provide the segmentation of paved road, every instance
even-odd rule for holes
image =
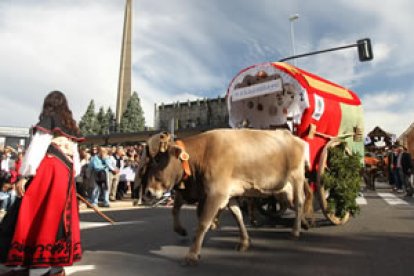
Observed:
[[[377,191],[367,191],[358,200],[362,213],[343,226],[331,226],[325,223],[321,215],[317,214],[318,226],[308,231],[304,231],[299,241],[289,240],[291,218],[287,218],[274,225],[267,225],[259,228],[249,227],[252,245],[248,252],[241,253],[234,250],[238,239],[238,232],[233,218],[226,211],[222,217],[222,225],[220,231],[209,231],[205,241],[200,264],[194,268],[180,265],[193,236],[184,239],[172,233],[171,208],[147,208],[121,209],[105,212],[117,221],[116,225],[110,226],[91,212],[81,212],[84,256],[81,262],[67,269],[67,275],[212,275],[216,274],[225,275],[349,275],[412,275],[414,255],[414,198],[404,198],[402,194],[393,194],[386,184],[379,184]],[[186,208],[182,214],[184,226],[193,234],[196,223],[194,208]]]

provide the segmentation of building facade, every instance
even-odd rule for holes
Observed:
[[[18,127],[0,127],[0,148],[7,147],[5,146],[10,146],[16,149],[19,145],[20,146],[24,148],[28,145],[30,137],[30,128]]]
[[[160,130],[166,130],[170,131],[175,130],[193,128],[217,128],[228,127],[228,113],[225,98],[223,97],[218,97],[214,99],[198,99],[194,101],[179,102],[168,104],[155,105],[154,128]]]
[[[408,151],[414,159],[414,123],[412,123],[400,136],[398,139],[402,145],[406,147]]]

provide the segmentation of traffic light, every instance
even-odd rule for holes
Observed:
[[[365,61],[369,61],[373,59],[373,54],[371,44],[371,42],[369,38],[365,38],[367,39],[361,39],[357,41],[357,45],[358,49],[359,59],[361,62]]]

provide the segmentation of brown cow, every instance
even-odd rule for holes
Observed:
[[[162,134],[150,138],[148,142],[150,153],[156,161],[149,164],[147,189],[150,193],[159,198],[168,190],[179,184],[189,174],[203,185],[204,201],[194,242],[187,253],[186,259],[187,263],[197,263],[205,234],[212,222],[218,211],[228,206],[235,216],[239,226],[241,239],[239,249],[246,250],[249,246],[249,238],[240,209],[233,197],[240,196],[252,196],[271,195],[291,191],[290,202],[297,215],[292,230],[293,237],[299,238],[303,215],[305,170],[305,142],[286,130],[276,130],[227,129],[210,131],[183,139],[184,148],[175,144],[168,135]],[[190,173],[185,168],[189,165]]]

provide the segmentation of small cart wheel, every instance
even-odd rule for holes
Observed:
[[[327,219],[334,225],[342,225],[348,222],[350,217],[349,210],[342,216],[337,216],[334,211],[328,210],[328,205],[329,191],[325,189],[321,180],[322,176],[327,168],[328,150],[331,148],[339,146],[342,142],[338,140],[331,140],[326,144],[321,153],[319,162],[319,166],[316,185],[317,185],[317,194],[322,211]],[[347,153],[350,154],[350,152]]]

